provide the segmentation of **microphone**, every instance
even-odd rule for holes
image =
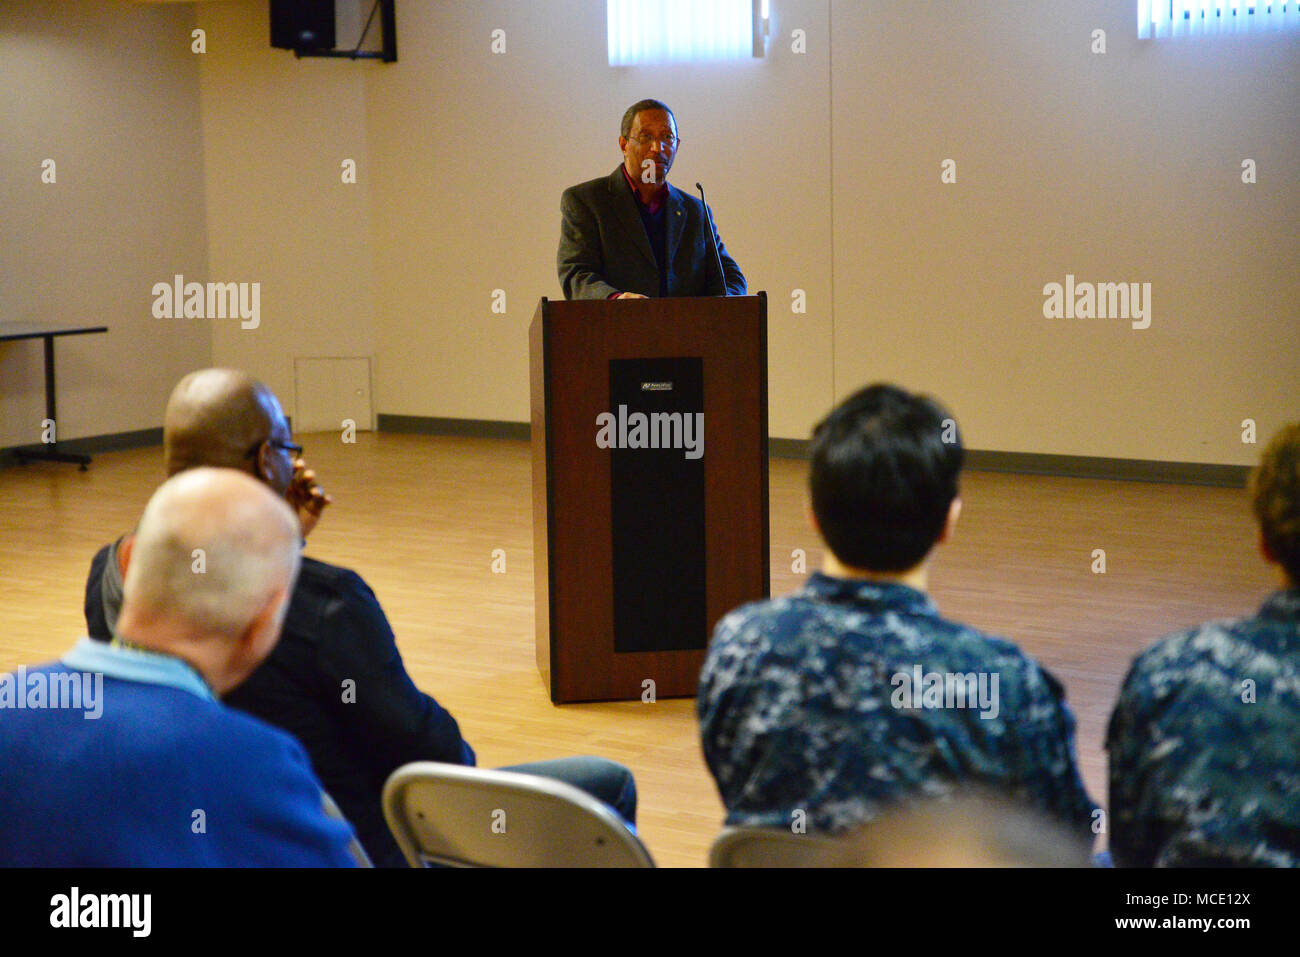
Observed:
[[[717,244],[716,234],[704,190],[698,181],[696,185],[700,193],[709,235],[709,240],[718,272],[721,279],[723,291],[722,296],[730,296],[727,285],[727,278],[723,268]]]

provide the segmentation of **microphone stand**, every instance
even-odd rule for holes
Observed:
[[[699,190],[703,206],[709,235],[709,239],[717,269],[722,282],[723,296],[730,296],[727,284],[727,278],[722,266],[715,230],[705,195],[704,189],[698,181],[697,188]]]

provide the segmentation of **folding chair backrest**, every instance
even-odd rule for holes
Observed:
[[[770,867],[785,868],[845,866],[850,863],[849,856],[842,844],[833,838],[816,834],[797,834],[787,830],[750,827],[726,827],[714,842],[710,851],[709,866],[719,868],[757,868]]]
[[[397,769],[386,782],[382,803],[388,826],[412,867],[434,864],[492,867],[653,867],[651,857],[616,812],[592,796],[568,784],[533,775],[428,762],[415,762]]]

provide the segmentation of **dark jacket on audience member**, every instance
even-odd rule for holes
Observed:
[[[244,683],[226,695],[224,702],[289,732],[302,743],[320,780],[352,825],[375,866],[407,866],[383,819],[381,789],[390,772],[407,762],[424,760],[473,766],[476,755],[462,737],[456,720],[432,698],[418,689],[407,674],[390,625],[372,590],[357,573],[304,556],[280,639],[270,656]],[[86,587],[85,613],[90,637],[110,641],[122,590],[114,545],[101,549],[93,559]]]
[[[1013,644],[943,618],[929,596],[906,585],[834,578],[817,572],[793,595],[742,606],[719,622],[708,649],[699,687],[698,709],[705,757],[727,810],[728,825],[786,828],[803,822],[809,831],[845,832],[908,799],[949,794],[968,784],[1045,811],[1082,840],[1092,841],[1096,807],[1086,793],[1075,763],[1074,722],[1059,681]],[[926,686],[926,674],[985,677],[986,704],[930,699],[911,692],[918,669]]]
[[[1137,657],[1123,685],[1107,731],[1112,857],[1117,865],[1184,867],[1300,866],[1300,588],[1273,593],[1253,617],[1207,623],[1166,637]]]

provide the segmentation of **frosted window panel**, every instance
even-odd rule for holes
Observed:
[[[1158,38],[1203,35],[1223,35],[1300,29],[1300,0],[1283,0],[1279,2],[1252,0],[1138,0],[1138,34],[1140,38]]]
[[[608,30],[608,57],[610,66],[626,66],[651,63],[691,62],[750,58],[753,54],[753,0],[607,0]]]

